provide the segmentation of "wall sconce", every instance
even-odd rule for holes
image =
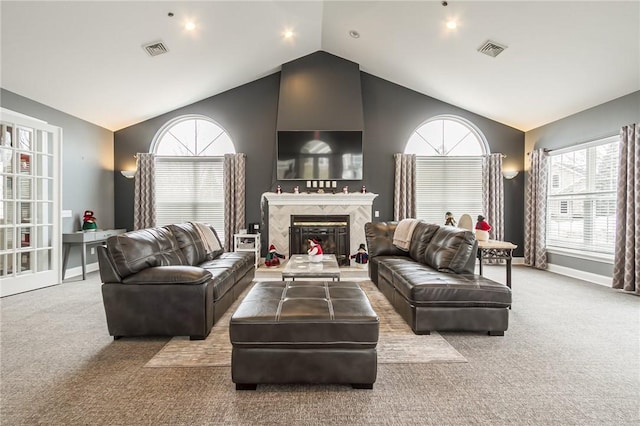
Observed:
[[[135,175],[136,171],[134,170],[122,170],[121,173],[125,178],[129,179],[133,179]]]
[[[514,178],[518,175],[519,172],[517,171],[503,171],[502,173],[504,178],[510,180]]]

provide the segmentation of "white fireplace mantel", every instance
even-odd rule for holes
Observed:
[[[356,192],[344,194],[345,193],[301,193],[297,194],[289,193],[283,193],[279,194],[272,192],[262,194],[271,206],[281,205],[296,206],[301,205],[305,206],[322,205],[335,205],[356,206],[360,205],[367,206],[372,206],[374,199],[379,195],[374,193],[364,193]]]
[[[290,219],[292,215],[348,215],[350,223],[350,253],[355,254],[360,244],[365,242],[364,224],[371,221],[371,213],[373,201],[378,195],[373,193],[315,193],[283,193],[279,194],[270,192],[263,194],[263,198],[267,200],[269,213],[269,243],[275,245],[279,252],[289,256],[289,228],[291,224]]]

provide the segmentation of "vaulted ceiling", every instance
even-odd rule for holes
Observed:
[[[40,1],[1,1],[1,87],[114,131],[222,92],[279,70],[280,65],[321,49],[359,64],[363,71],[525,131],[616,98],[640,90],[640,1],[450,1],[446,7],[439,1],[224,1],[133,1]],[[477,50],[487,39],[508,47],[498,57],[488,57]],[[162,40],[169,52],[151,58],[141,46]],[[458,28],[448,30],[446,23],[454,18]],[[183,27],[188,20],[196,24],[191,32]],[[282,36],[287,29],[293,33],[289,39]],[[350,30],[359,33],[359,38],[351,37]]]

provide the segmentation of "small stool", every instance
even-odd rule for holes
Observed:
[[[255,390],[258,384],[312,383],[333,384],[350,384],[355,388],[372,389],[377,375],[377,345],[379,330],[379,319],[364,292],[355,282],[333,282],[311,281],[279,282],[257,282],[239,306],[230,321],[229,332],[232,345],[232,378],[237,390]]]

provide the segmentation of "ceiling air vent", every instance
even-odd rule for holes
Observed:
[[[478,50],[479,52],[492,57],[496,57],[503,51],[508,47],[490,40],[487,40]]]
[[[143,45],[144,50],[151,56],[157,56],[168,52],[168,48],[160,41],[156,42],[150,43],[146,45]]]

